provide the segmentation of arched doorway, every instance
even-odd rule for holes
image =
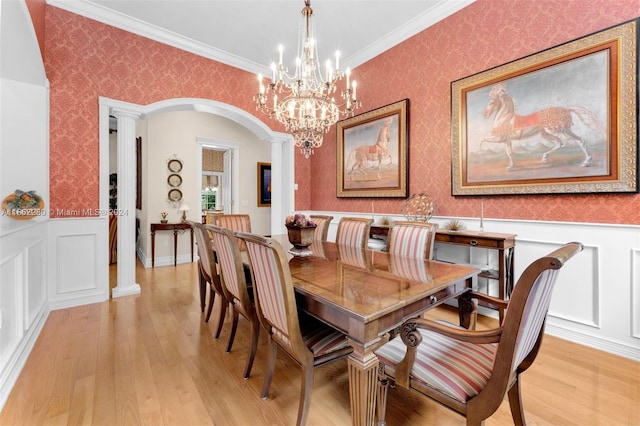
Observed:
[[[136,152],[136,120],[146,118],[159,113],[174,111],[194,111],[210,113],[232,120],[254,133],[258,138],[271,144],[272,184],[271,234],[284,233],[284,217],[294,209],[294,165],[293,142],[291,135],[273,131],[261,121],[249,113],[234,106],[211,100],[195,98],[182,98],[166,100],[143,106],[101,97],[99,101],[100,155],[100,209],[106,217],[108,210],[108,174],[109,115],[115,116],[117,120],[118,168],[119,181],[118,196],[118,209],[135,212]],[[140,287],[135,282],[135,214],[119,216],[117,235],[117,285],[112,291],[112,297],[117,297],[140,293]],[[108,221],[105,220],[104,233],[108,232]]]

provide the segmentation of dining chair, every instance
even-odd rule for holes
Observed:
[[[321,215],[309,215],[311,221],[316,224],[316,228],[314,236],[314,241],[318,241],[323,242],[327,241],[327,237],[330,223],[333,219],[333,216]]]
[[[309,315],[302,312],[298,312],[293,284],[287,256],[283,248],[276,240],[248,233],[235,232],[235,235],[246,243],[259,320],[267,333],[269,342],[269,352],[261,398],[267,398],[275,367],[278,348],[300,364],[302,371],[302,380],[297,421],[298,426],[306,423],[313,384],[314,367],[319,366],[349,355],[353,351],[344,334]]]
[[[241,253],[238,246],[237,239],[229,229],[211,225],[205,225],[205,229],[211,233],[220,269],[222,288],[226,298],[229,302],[232,312],[232,327],[226,351],[231,352],[238,325],[239,315],[241,315],[251,322],[251,345],[249,355],[243,376],[245,379],[249,377],[255,357],[257,351],[260,325],[254,304],[253,290],[251,286],[250,275],[246,274]]]
[[[242,232],[251,233],[251,224],[250,215],[246,214],[223,214],[216,217],[216,225],[220,227],[229,229],[233,232],[237,231]],[[245,250],[244,242],[238,240],[238,244],[241,251]]]
[[[210,291],[209,304],[204,322],[208,322],[212,313],[216,294],[220,295],[221,301],[221,307],[215,337],[217,339],[221,332],[228,303],[225,297],[215,261],[211,240],[210,240],[203,224],[191,221],[186,222],[191,226],[194,231],[196,238],[199,260],[199,271],[200,275],[199,282],[200,287],[201,307],[203,307],[206,296],[206,287],[208,282]]]
[[[387,243],[387,250],[390,254],[414,258],[431,260],[433,257],[433,248],[438,225],[434,223],[410,221],[395,221],[390,225]]]
[[[336,237],[336,243],[340,245],[366,248],[369,238],[371,225],[374,221],[372,219],[353,217],[342,217],[339,222]]]
[[[198,271],[199,291],[201,312],[205,312],[204,311],[206,304],[206,292],[208,281],[204,269],[203,262],[204,256],[200,255],[200,245],[196,235],[196,243],[198,250],[198,262],[197,260],[198,267]],[[194,226],[195,222],[187,221],[187,225],[188,224],[192,227],[194,234],[198,234]]]
[[[221,213],[211,211],[207,211],[205,214],[205,223],[209,225],[217,225],[217,217],[221,215]]]
[[[379,424],[384,425],[388,384],[392,384],[414,390],[444,405],[466,417],[466,425],[479,425],[496,411],[507,393],[514,423],[519,426],[525,424],[520,385],[520,375],[530,367],[536,358],[543,338],[545,322],[553,288],[560,269],[569,259],[582,250],[582,243],[567,243],[549,254],[532,262],[523,272],[508,302],[485,294],[472,292],[470,297],[507,309],[502,323],[496,328],[489,330],[469,330],[443,322],[420,318],[409,319],[401,326],[399,335],[374,351],[379,361],[378,416]]]

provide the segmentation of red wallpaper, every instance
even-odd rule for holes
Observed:
[[[610,194],[461,197],[451,197],[450,157],[450,82],[640,16],[640,2],[624,0],[589,0],[577,1],[555,0],[479,0],[463,10],[355,69],[354,74],[359,83],[358,92],[366,111],[406,98],[410,98],[410,194],[427,191],[435,200],[437,205],[435,215],[477,217],[483,201],[485,217],[532,220],[640,224],[640,194]],[[311,159],[310,178],[306,179],[298,175],[297,209],[370,212],[372,199],[336,199],[336,135],[333,129],[325,138],[324,144]],[[402,200],[374,199],[375,213],[400,213]]]
[[[450,82],[630,19],[640,15],[640,2],[624,0],[479,0],[463,10],[355,69],[354,75],[359,81],[358,91],[366,111],[406,98],[410,98],[410,193],[426,191],[437,201],[436,215],[477,217],[483,201],[485,216],[515,219],[640,224],[640,195],[603,195],[452,197],[450,191]],[[252,98],[255,87],[255,75],[143,38],[53,7],[46,6],[45,68],[51,85],[51,146],[50,152],[51,196],[50,204],[53,209],[96,209],[98,205],[98,96],[141,104],[179,97],[201,97],[228,103],[255,114]],[[335,130],[309,160],[296,153],[296,209],[371,212],[371,199],[337,199],[336,192]],[[402,200],[375,199],[375,211],[379,213],[400,213]]]
[[[98,96],[144,105],[171,98],[190,97],[211,99],[230,104],[254,113],[256,105],[251,101],[256,87],[254,75],[237,69],[94,21],[47,5],[46,14],[46,51],[45,66],[51,89],[50,184],[50,205],[54,212],[58,209],[72,210],[95,209],[99,207],[99,155]]]

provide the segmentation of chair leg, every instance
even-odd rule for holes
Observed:
[[[235,336],[237,328],[239,315],[237,311],[232,304],[231,308],[232,314],[232,326],[230,335],[226,351],[227,353],[231,351]]]
[[[515,426],[524,426],[526,423],[522,406],[522,401],[520,388],[519,383],[519,377],[517,377],[515,382],[508,392],[509,402],[513,420]]]
[[[267,366],[261,397],[263,399],[267,399],[268,393],[273,376],[276,362],[277,350],[277,345],[272,339],[269,335],[269,350]]]
[[[389,382],[387,378],[379,375],[378,380],[378,387],[377,404],[377,408],[378,426],[386,426],[386,409],[388,389]]]
[[[201,271],[199,271],[199,287],[200,299],[201,311],[203,314],[205,309],[206,295],[206,281]]]
[[[205,318],[205,322],[208,322],[210,318],[213,308],[215,300],[215,296],[216,292],[210,286],[210,298],[206,316]]]
[[[215,335],[215,339],[218,339],[221,333],[222,328],[227,309],[228,303],[227,299],[222,295],[220,295],[221,302],[220,313],[218,320],[217,330],[216,331]]]
[[[247,379],[249,377],[258,347],[260,325],[256,318],[256,320],[252,321],[252,334],[250,351],[245,370],[243,378]]]
[[[314,370],[313,365],[302,365],[302,378],[301,391],[298,414],[297,422],[297,426],[305,425],[307,420],[309,409],[310,402],[314,379]]]

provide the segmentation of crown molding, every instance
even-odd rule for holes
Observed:
[[[106,8],[100,5],[80,0],[46,0],[47,4],[123,30],[173,47],[247,71],[254,73],[270,72],[270,68],[222,50],[172,32],[140,20]]]
[[[104,7],[98,4],[80,0],[46,0],[47,4],[106,24],[170,46],[256,74],[260,73],[267,75],[271,72],[268,66],[251,61],[228,52],[180,35]],[[402,26],[384,36],[374,41],[365,48],[354,54],[344,58],[344,63],[350,63],[352,68],[356,67],[377,56],[474,2],[476,0],[445,0],[437,2],[434,7],[424,12]]]
[[[345,58],[344,62],[352,64],[353,68],[366,62],[426,29],[471,4],[477,0],[447,0],[438,2],[436,6],[418,15],[410,21],[379,39],[374,41],[368,46],[360,51],[350,56]]]

